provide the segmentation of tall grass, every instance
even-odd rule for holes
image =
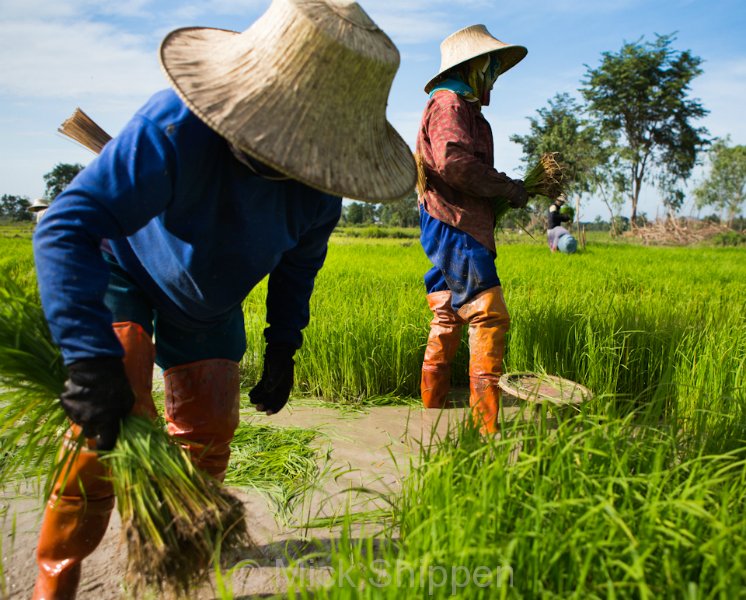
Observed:
[[[422,450],[421,463],[413,472],[396,502],[397,523],[382,536],[352,536],[353,514],[347,517],[347,528],[330,555],[331,572],[324,577],[296,565],[290,571],[300,575],[290,597],[316,598],[558,598],[740,598],[746,584],[746,518],[746,451],[708,452],[694,448],[674,429],[628,416],[611,419],[595,416],[593,407],[584,414],[546,427],[551,420],[505,425],[502,438],[486,441],[469,429],[443,442],[434,450]]]

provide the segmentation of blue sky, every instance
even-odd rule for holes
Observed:
[[[704,74],[694,81],[691,94],[712,112],[702,122],[714,136],[730,135],[734,143],[746,144],[746,2],[742,0],[535,0],[531,2],[499,2],[476,0],[361,0],[361,5],[399,47],[402,62],[390,95],[388,118],[413,148],[420,115],[426,99],[421,87],[439,69],[439,42],[450,33],[469,24],[482,23],[502,41],[524,45],[530,50],[526,59],[498,81],[486,114],[494,130],[496,167],[517,178],[522,174],[520,147],[508,140],[511,134],[528,132],[528,119],[556,93],[566,92],[575,96],[586,68],[599,65],[602,51],[617,52],[624,42],[677,32],[674,49],[687,49],[704,59]],[[138,0],[115,2],[96,0],[0,0],[0,192],[35,197],[44,193],[43,175],[60,162],[89,162],[94,156],[57,133],[56,128],[79,105],[110,133],[115,134],[152,93],[167,86],[157,63],[157,47],[167,32],[177,27],[197,25],[243,31],[265,10],[271,0]],[[653,217],[659,209],[656,191],[645,190],[640,208]],[[601,202],[591,198],[584,201],[583,217],[607,214]]]

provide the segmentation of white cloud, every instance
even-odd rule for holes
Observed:
[[[28,20],[0,23],[0,93],[28,97],[69,97],[96,93],[120,96],[142,95],[144,90],[152,91],[163,86],[163,80],[158,71],[155,47],[148,39],[122,32],[108,24],[84,22],[71,26],[53,22]]]

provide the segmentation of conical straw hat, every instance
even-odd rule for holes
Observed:
[[[448,36],[441,44],[441,64],[439,73],[428,82],[424,88],[426,93],[430,92],[435,85],[439,77],[452,68],[474,58],[490,53],[497,53],[501,64],[498,74],[502,74],[520,62],[527,54],[527,50],[524,46],[507,44],[492,36],[484,25],[479,24],[464,28]]]
[[[44,198],[39,198],[34,200],[28,208],[30,212],[37,212],[48,209],[50,204],[48,200]]]
[[[274,0],[266,12],[248,29],[241,33],[210,28],[184,28],[169,33],[160,46],[160,62],[174,89],[197,116],[236,147],[273,168],[316,189],[354,199],[383,202],[405,197],[414,187],[417,172],[411,150],[385,117],[388,94],[400,61],[397,47],[357,4],[348,0]]]

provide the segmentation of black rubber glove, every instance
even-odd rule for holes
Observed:
[[[65,384],[65,388],[60,398],[61,405],[70,419],[82,428],[83,434],[86,438],[94,439],[98,451],[107,451],[113,449],[119,432],[121,420],[130,413],[135,399],[127,378],[122,359],[106,357],[82,360],[68,366],[68,379]]]
[[[269,415],[276,414],[286,405],[294,382],[294,363],[293,356],[296,348],[286,345],[280,345],[276,344],[267,346],[265,353],[262,377],[255,387],[249,393],[250,400],[258,411],[265,412]]]
[[[523,208],[527,205],[528,199],[528,195],[523,181],[518,179],[512,180],[514,185],[507,200],[512,208],[517,209]]]

